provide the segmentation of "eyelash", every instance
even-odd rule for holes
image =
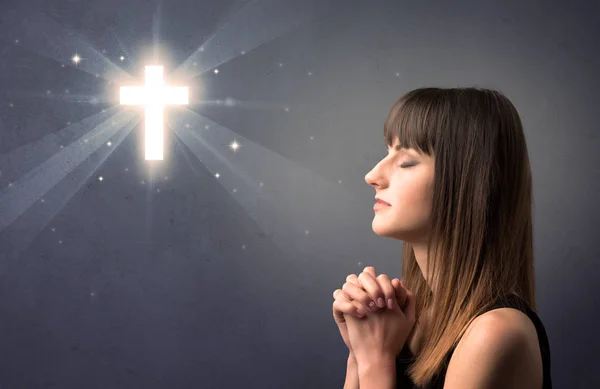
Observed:
[[[401,168],[406,168],[411,167],[416,165],[416,163],[405,163],[398,166]]]

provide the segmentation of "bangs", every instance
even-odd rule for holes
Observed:
[[[439,129],[443,119],[442,115],[440,90],[433,88],[427,88],[412,91],[401,98],[391,109],[387,119],[384,125],[384,139],[385,143],[389,148],[393,145],[395,140],[399,139],[399,147],[415,149],[422,154],[432,155],[435,151],[436,139],[436,129]]]

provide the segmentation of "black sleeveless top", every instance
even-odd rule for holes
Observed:
[[[531,320],[536,328],[541,354],[543,369],[543,389],[552,389],[551,374],[551,363],[549,343],[545,329],[539,317],[529,306],[524,300],[515,295],[510,295],[493,305],[489,310],[506,307],[517,309],[525,313]],[[454,350],[453,348],[447,353],[444,366],[441,372],[436,375],[430,384],[423,388],[416,386],[407,374],[407,370],[411,363],[413,356],[407,344],[405,345],[396,359],[396,368],[397,374],[396,383],[396,389],[443,389],[447,368]]]

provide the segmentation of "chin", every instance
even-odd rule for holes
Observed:
[[[392,228],[389,228],[392,226],[386,225],[384,224],[386,223],[381,223],[374,221],[373,220],[372,227],[372,231],[379,236],[392,238],[399,239],[401,239],[397,236],[402,234],[396,229]]]

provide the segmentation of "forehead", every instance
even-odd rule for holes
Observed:
[[[396,139],[392,145],[388,147],[388,153],[394,152],[393,153],[398,155],[405,154],[410,154],[416,156],[427,156],[427,155],[417,149],[408,147],[404,147],[400,144],[398,139],[396,137]]]
[[[393,151],[391,150],[398,151],[402,151],[400,150],[406,151],[413,150],[413,149],[406,147],[402,147],[402,146],[397,138],[396,138],[393,143],[393,144],[388,146],[388,151]]]

